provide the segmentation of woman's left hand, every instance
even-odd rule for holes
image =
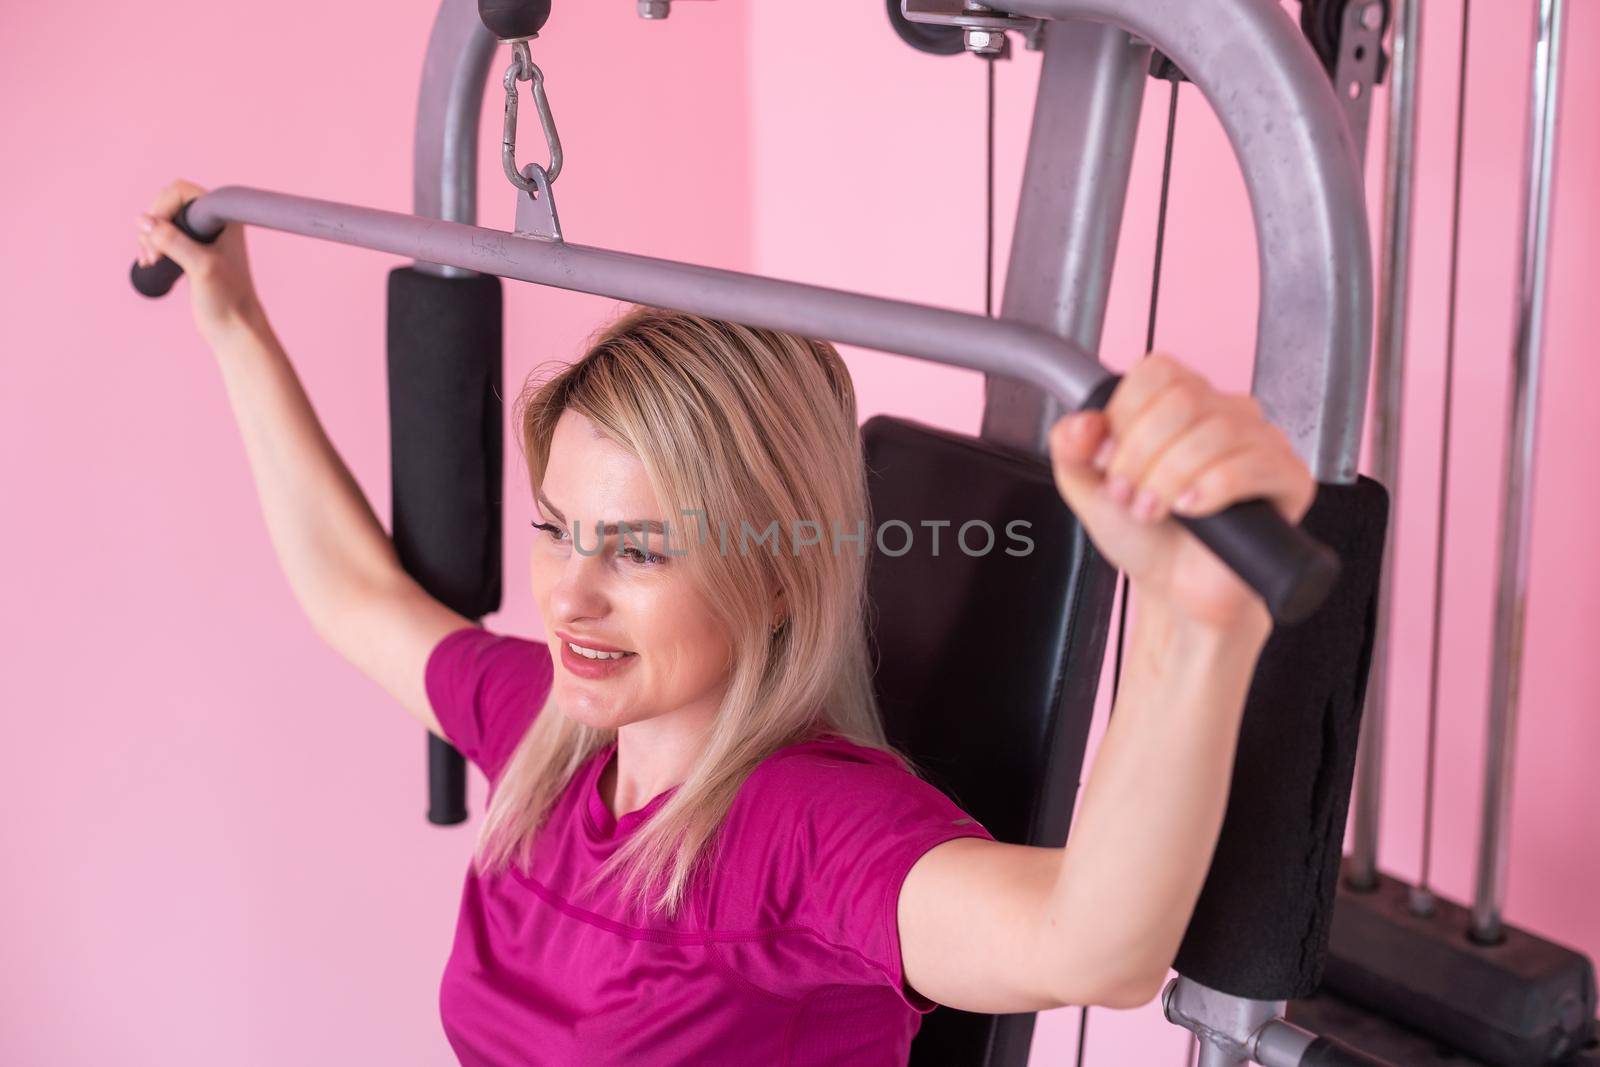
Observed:
[[[1265,497],[1293,524],[1299,523],[1315,499],[1317,483],[1284,434],[1265,418],[1253,396],[1218,393],[1204,378],[1165,353],[1154,352],[1137,362],[1118,385],[1105,409],[1065,415],[1052,429],[1049,443],[1057,487],[1101,553],[1128,576],[1143,598],[1158,597],[1171,609],[1209,628],[1230,629],[1247,626],[1270,630],[1270,614],[1258,595],[1193,535],[1176,523],[1164,521],[1174,512],[1191,517],[1209,515],[1239,501]]]

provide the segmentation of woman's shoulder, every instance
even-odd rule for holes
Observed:
[[[963,818],[966,814],[937,787],[916,773],[891,751],[853,741],[828,731],[778,749],[752,770],[739,799],[752,815],[768,824],[808,824],[809,829],[824,829],[842,820],[854,823],[899,818]]]
[[[814,738],[776,750],[751,772],[730,811],[719,851],[720,888],[710,912],[713,925],[740,929],[790,926],[823,932],[827,941],[851,946],[871,945],[886,961],[895,955],[882,939],[891,935],[894,900],[904,876],[919,856],[938,843],[957,837],[991,837],[982,825],[933,784],[904,766],[894,753],[833,735]]]
[[[884,749],[856,742],[831,731],[822,731],[778,749],[769,755],[751,772],[749,782],[755,789],[798,789],[848,781],[872,781],[898,785],[903,780],[920,781],[894,754]]]

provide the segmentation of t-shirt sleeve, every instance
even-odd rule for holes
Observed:
[[[425,690],[444,734],[463,755],[482,770],[491,782],[496,780],[546,700],[553,682],[553,661],[546,643],[495,633],[472,625],[451,632],[438,642],[429,655],[425,669]]]
[[[838,973],[819,977],[843,984],[888,984],[916,1011],[926,1014],[937,1005],[905,984],[897,915],[899,894],[905,878],[918,859],[936,845],[960,837],[994,838],[987,830],[934,785],[895,765],[813,755],[783,761],[784,786],[797,792],[794,870],[805,878],[805,886],[794,894],[798,921],[837,948]]]

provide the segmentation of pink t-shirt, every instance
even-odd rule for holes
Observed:
[[[831,735],[782,749],[763,761],[743,784],[723,825],[719,861],[675,921],[625,922],[611,883],[581,905],[568,900],[572,890],[672,793],[670,789],[616,820],[601,799],[596,782],[615,751],[610,745],[585,764],[563,792],[538,840],[530,870],[482,878],[468,871],[453,949],[442,979],[440,1002],[445,1032],[464,1065],[769,1065],[773,1067],[832,1064],[903,1066],[922,1016],[935,1005],[904,985],[896,913],[898,891],[909,869],[930,847],[955,837],[991,835],[935,787],[896,766],[886,755]],[[549,690],[554,670],[547,645],[473,627],[451,632],[433,649],[426,666],[427,694],[447,736],[494,784]]]

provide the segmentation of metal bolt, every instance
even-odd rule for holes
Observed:
[[[1371,2],[1363,9],[1360,17],[1363,28],[1372,31],[1377,30],[1382,25],[1383,17],[1383,6],[1381,2]]]
[[[964,49],[972,54],[995,56],[1005,52],[1006,38],[1003,31],[998,30],[966,28],[964,32]]]
[[[652,20],[665,19],[670,15],[670,0],[637,0],[637,13],[640,18]]]

